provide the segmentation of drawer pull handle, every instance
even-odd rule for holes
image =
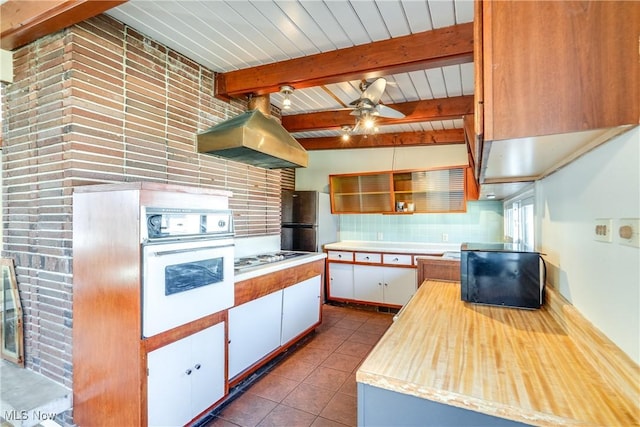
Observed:
[[[191,375],[192,371],[191,369],[188,369],[185,371],[186,375]]]
[[[395,257],[393,261],[397,261],[395,262],[399,261],[399,258],[396,257],[396,259]]]
[[[194,366],[196,370],[199,370],[201,368],[201,364],[197,364]]]
[[[342,258],[342,255],[340,254],[338,254],[338,258]]]
[[[365,259],[368,260],[371,258],[368,256],[366,256]]]

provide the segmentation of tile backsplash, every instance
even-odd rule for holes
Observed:
[[[467,203],[467,213],[439,214],[388,215],[376,214],[361,214],[339,215],[339,240],[377,241],[436,243],[442,243],[445,234],[448,243],[477,242],[503,242],[503,204],[499,201],[476,201]]]

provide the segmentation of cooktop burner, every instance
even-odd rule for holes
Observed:
[[[234,269],[237,271],[245,270],[249,268],[257,267],[272,263],[286,260],[310,254],[307,252],[283,251],[278,251],[239,258],[234,260]]]

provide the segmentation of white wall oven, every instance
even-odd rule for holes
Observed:
[[[142,216],[146,221],[142,243],[143,284],[142,289],[142,321],[143,337],[149,337],[233,306],[234,300],[234,253],[232,213],[228,210],[201,210],[153,208],[145,207]]]

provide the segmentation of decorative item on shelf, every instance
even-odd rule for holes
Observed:
[[[396,212],[403,212],[405,209],[405,202],[401,201],[397,201],[396,204]]]
[[[414,212],[415,208],[415,207],[414,203],[410,202],[408,203],[407,204],[407,208],[408,212]]]
[[[293,92],[294,91],[294,87],[289,85],[284,85],[280,87],[280,93],[283,94],[284,98],[282,104],[282,108],[285,109],[290,109],[291,107],[291,101],[290,96]]]

